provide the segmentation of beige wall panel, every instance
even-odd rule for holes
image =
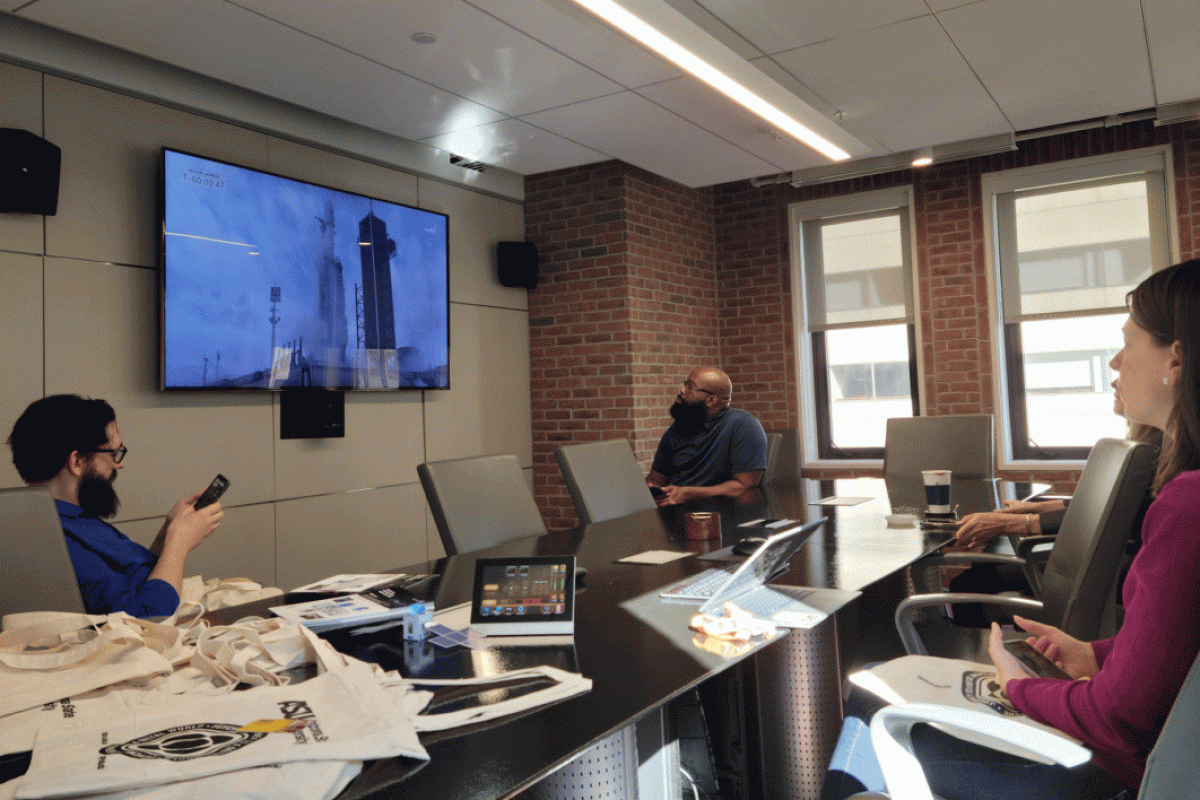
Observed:
[[[426,399],[427,456],[430,461],[498,453],[513,453],[524,467],[532,466],[529,334],[527,312],[451,303],[451,390],[443,392],[427,392]]]
[[[275,496],[279,498],[298,497],[417,482],[416,465],[424,460],[424,436],[422,428],[421,391],[405,391],[384,393],[347,392],[345,404],[345,438],[279,440],[276,426],[274,443],[276,479]]]
[[[424,498],[418,485],[407,486],[284,501],[276,503],[278,570],[279,586],[285,590],[338,573],[368,573],[421,562],[426,559],[424,532]]]
[[[43,137],[42,124],[42,77],[40,73],[0,61],[0,127],[22,129]],[[0,213],[0,249],[30,253],[43,253],[43,216],[32,214]],[[61,142],[51,141],[61,147]]]
[[[244,507],[226,507],[221,526],[187,557],[184,576],[200,575],[207,579],[218,578],[247,577],[265,586],[276,586],[275,555],[274,504],[262,504]],[[162,517],[125,522],[117,521],[113,523],[124,534],[147,547],[153,542],[162,524]]]
[[[63,148],[63,160],[58,215],[47,219],[47,252],[57,256],[153,267],[158,266],[161,226],[158,205],[161,147],[167,146],[265,170],[267,165],[267,136],[208,118],[52,76],[46,76],[46,137]]]
[[[123,437],[131,451],[119,481],[124,499],[123,514],[132,518],[164,514],[180,497],[202,490],[218,470],[233,481],[227,497],[234,504],[266,501],[272,498],[273,432],[271,397],[266,393],[163,393],[158,391],[158,299],[157,274],[154,270],[105,264],[81,265],[75,261],[46,259],[46,393],[73,392],[108,400],[115,408]]]
[[[420,207],[449,215],[450,301],[519,309],[528,309],[527,289],[502,287],[496,275],[495,251],[497,241],[524,241],[524,205],[515,202],[503,200],[427,179],[420,179]]]
[[[317,148],[273,137],[270,141],[269,171],[296,179],[362,195],[412,206],[417,206],[417,180],[416,176]]]
[[[0,373],[0,441],[6,440],[16,419],[30,402],[42,396],[43,376],[42,329],[43,315],[42,292],[42,258],[38,256],[0,252],[0,297],[3,301],[0,311],[0,337],[4,350],[4,368]],[[7,447],[0,447],[3,465],[0,469],[0,487],[11,487],[24,485],[11,463],[10,452]]]

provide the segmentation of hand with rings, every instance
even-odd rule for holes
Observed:
[[[1026,515],[1000,512],[983,512],[965,516],[956,533],[956,545],[971,547],[985,545],[997,536],[1010,533],[1021,535],[1026,533],[1027,522]]]

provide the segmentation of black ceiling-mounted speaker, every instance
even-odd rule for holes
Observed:
[[[526,242],[500,241],[497,245],[497,270],[500,283],[507,287],[523,287],[527,289],[535,288],[538,277],[538,253],[536,245]]]
[[[30,132],[13,128],[0,128],[0,213],[29,213],[55,216],[57,209],[61,155],[61,148]]]

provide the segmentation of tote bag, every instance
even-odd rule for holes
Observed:
[[[169,660],[147,645],[143,628],[127,621],[132,618],[118,615],[108,618],[92,618],[85,615],[63,613],[39,615],[43,620],[38,624],[6,631],[0,635],[0,717],[62,698],[80,694],[126,680],[171,673],[173,668]]]
[[[154,786],[271,764],[305,761],[354,761],[401,756],[428,760],[410,720],[429,699],[429,693],[390,693],[381,688],[370,665],[359,662],[295,685],[260,687],[220,697],[179,697],[170,703],[130,706],[120,715],[88,716],[43,727],[38,733],[29,770],[18,785],[15,798],[65,797]]]
[[[990,713],[1052,733],[1074,742],[1079,741],[1054,728],[1037,722],[1019,712],[1003,693],[996,679],[996,667],[987,664],[925,655],[906,655],[848,677],[851,682],[873,693],[889,703],[930,703]],[[1047,764],[1045,756],[961,729],[944,728],[945,732],[962,739]]]

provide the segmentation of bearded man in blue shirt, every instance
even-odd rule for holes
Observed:
[[[726,373],[716,367],[697,367],[687,377],[670,410],[674,422],[661,438],[647,481],[650,486],[663,489],[657,499],[658,505],[671,505],[702,498],[718,496],[734,497],[757,485],[766,467],[767,453],[767,438],[759,421],[747,412],[730,407],[733,391],[732,382]]]
[[[198,510],[193,507],[203,490],[179,501],[167,515],[155,543],[148,549],[129,539],[103,520],[116,514],[120,501],[113,486],[127,452],[112,408],[106,401],[71,395],[52,395],[32,403],[15,423],[8,441],[18,473],[29,485],[46,487],[55,501],[86,611],[97,615],[123,611],[138,617],[157,617],[173,615],[179,604],[186,556],[218,527],[224,514],[218,502]]]

